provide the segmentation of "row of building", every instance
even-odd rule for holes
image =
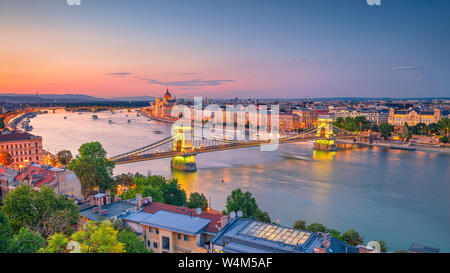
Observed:
[[[399,108],[395,105],[390,105],[383,107],[374,108],[350,107],[335,106],[322,107],[313,105],[311,108],[286,106],[280,107],[279,120],[279,130],[283,132],[288,132],[308,129],[317,126],[318,115],[331,115],[334,119],[350,117],[353,118],[360,116],[366,117],[372,124],[379,125],[387,123],[396,126],[403,126],[406,122],[410,127],[420,123],[428,124],[436,123],[443,118],[448,117],[448,111],[442,112],[437,108],[432,109],[416,108],[412,106],[405,108]],[[146,111],[153,117],[164,119],[175,119],[171,116],[173,107],[177,104],[177,100],[173,98],[168,89],[162,98],[157,98]],[[238,123],[238,113],[224,114],[228,106],[236,106],[229,104],[223,104],[219,106],[224,111],[222,115],[218,116],[203,112],[202,118],[205,123],[205,116],[210,117],[216,122],[221,121],[225,124]],[[259,120],[259,116],[253,117],[247,112],[244,117],[246,123],[258,124]],[[256,109],[259,111],[261,107],[266,105],[259,104],[255,100]],[[267,119],[267,127],[271,128],[270,115]],[[194,120],[194,110],[191,106],[191,119]],[[204,100],[204,106],[208,105],[207,100]],[[237,109],[231,111],[237,112]]]
[[[110,202],[110,194],[97,194],[91,198],[89,204],[80,207],[80,220],[79,224],[81,229],[89,221],[111,220],[115,221],[119,220],[123,226],[130,228],[141,237],[148,249],[158,253],[298,253],[323,253],[327,252],[346,253],[371,252],[375,250],[363,246],[352,247],[329,235],[304,231],[278,225],[260,222],[237,217],[231,218],[227,215],[223,215],[217,212],[203,211],[153,202],[151,197],[143,198],[138,194],[135,199]]]
[[[80,216],[79,227],[83,228],[88,221],[94,221],[109,220],[119,222],[123,226],[131,229],[142,238],[148,250],[158,253],[366,253],[379,252],[376,248],[362,245],[356,246],[350,246],[338,239],[324,233],[316,233],[268,223],[236,217],[233,218],[215,211],[208,210],[192,209],[153,202],[151,197],[142,198],[138,193],[135,199],[127,200],[118,200],[110,202],[110,194],[98,194],[90,198],[89,203],[80,206]]]

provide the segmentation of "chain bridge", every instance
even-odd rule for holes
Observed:
[[[172,158],[171,163],[172,168],[185,171],[196,171],[195,155],[202,153],[259,146],[272,143],[272,139],[256,140],[246,140],[238,141],[215,137],[195,139],[193,135],[193,131],[191,126],[174,126],[172,135],[149,145],[109,158],[117,164],[123,164],[165,158]],[[278,138],[278,144],[315,140],[314,149],[330,151],[336,150],[335,141],[338,138],[353,138],[362,136],[333,126],[333,119],[329,117],[319,117],[317,126],[305,131],[292,135]]]

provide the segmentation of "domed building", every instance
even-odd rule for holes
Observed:
[[[156,96],[155,101],[152,105],[152,115],[155,117],[170,118],[171,116],[172,109],[176,104],[176,99],[172,97],[170,93],[168,88],[167,88],[165,93],[162,98],[157,97]]]
[[[166,92],[163,97],[165,100],[172,100],[173,99],[172,96],[169,91],[167,87],[167,89]]]

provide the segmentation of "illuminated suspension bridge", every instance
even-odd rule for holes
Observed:
[[[172,158],[171,165],[172,168],[185,171],[196,171],[195,155],[202,153],[259,146],[273,143],[271,139],[263,140],[241,140],[243,141],[228,140],[221,138],[207,138],[195,139],[191,126],[178,126],[174,128],[174,134],[157,142],[152,144],[109,158],[117,164],[123,164],[165,158]],[[335,142],[336,138],[360,137],[360,135],[333,126],[332,119],[328,117],[320,117],[317,126],[306,131],[290,136],[278,138],[278,144],[315,140],[315,149],[330,151],[336,150]]]

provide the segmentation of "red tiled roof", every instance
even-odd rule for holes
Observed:
[[[4,134],[0,134],[0,141],[15,141],[26,140],[30,140],[30,139],[35,136],[26,132],[11,132],[13,133]]]
[[[223,228],[221,225],[221,221],[222,217],[227,217],[229,216],[204,211],[199,215],[196,214],[195,209],[186,208],[165,204],[153,202],[149,202],[149,204],[144,207],[143,211],[149,213],[153,214],[160,210],[163,210],[177,213],[187,215],[191,215],[196,216],[201,218],[210,219],[211,221],[206,228],[206,231],[215,233],[219,232],[219,228]]]
[[[18,175],[17,174],[16,180],[22,182],[26,179],[32,178],[32,180],[33,185],[37,187],[48,184],[54,180],[56,175],[56,173],[50,170],[49,170],[45,167],[39,167],[31,165],[27,167]],[[32,177],[33,175],[39,179],[37,179]]]

